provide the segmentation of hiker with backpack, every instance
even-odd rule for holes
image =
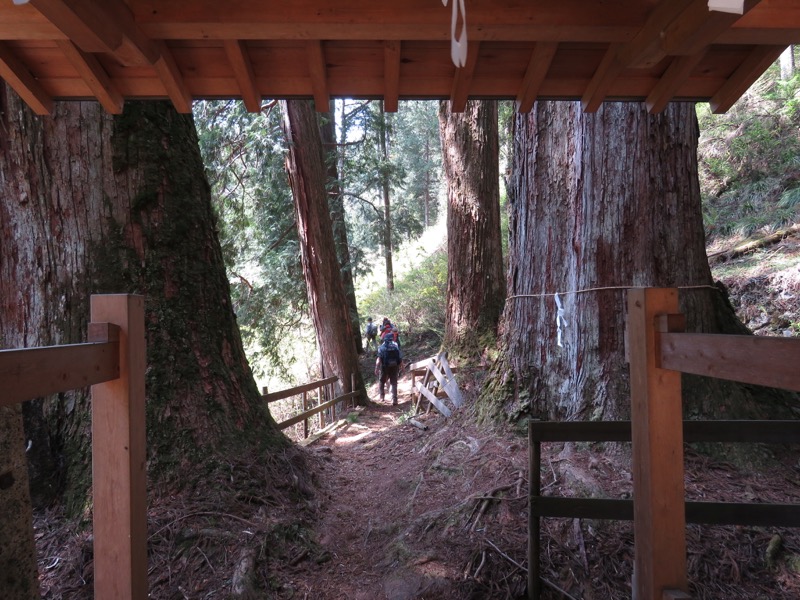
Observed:
[[[379,389],[381,402],[383,402],[385,397],[385,385],[388,378],[391,385],[392,405],[398,405],[397,379],[402,363],[402,354],[399,347],[394,341],[394,337],[391,331],[384,336],[383,341],[379,348],[375,365],[375,375],[380,377],[380,385]]]
[[[376,338],[377,338],[378,328],[376,324],[374,324],[372,318],[368,316],[365,334],[366,336],[366,348],[369,349],[371,344],[377,352],[378,346]]]
[[[387,335],[391,334],[395,343],[400,347],[399,332],[397,326],[392,323],[388,318],[389,317],[384,317],[380,330],[381,341],[383,341]]]

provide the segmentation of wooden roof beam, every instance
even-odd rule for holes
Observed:
[[[706,1],[696,0],[685,9],[680,16],[667,26],[661,33],[660,40],[662,49],[665,55],[692,55],[700,52],[716,40],[736,22],[740,19],[742,15],[709,10]],[[746,0],[744,7],[744,14],[757,5],[760,0]]]
[[[328,112],[330,99],[327,81],[327,69],[321,40],[308,40],[306,44],[310,81],[316,109],[319,112]]]
[[[709,102],[712,112],[717,114],[726,112],[768,67],[778,59],[781,53],[785,50],[785,46],[756,46],[740,66],[712,97]]]
[[[662,60],[665,56],[660,42],[661,34],[674,20],[678,18],[685,9],[693,3],[697,4],[701,0],[663,0],[650,12],[644,25],[630,42],[619,48],[619,61],[627,67],[650,67]],[[703,4],[707,7],[706,0],[703,0]]]
[[[459,113],[465,110],[475,70],[477,64],[480,47],[480,41],[468,41],[467,55],[466,64],[461,68],[456,68],[455,76],[451,90],[450,103],[450,110],[454,113]]]
[[[554,57],[558,46],[558,42],[538,42],[533,49],[522,84],[517,94],[516,101],[517,112],[526,113],[531,110]]]
[[[0,42],[0,78],[5,80],[37,115],[49,115],[53,109],[53,99],[41,86],[34,76],[29,72],[25,66],[5,43]]]
[[[384,110],[387,112],[395,112],[398,110],[401,48],[401,41],[397,40],[388,40],[384,42]]]
[[[246,48],[244,42],[237,40],[226,40],[224,43],[225,50],[241,92],[245,106],[249,112],[255,113],[260,112],[262,97],[259,91],[250,59]]]
[[[154,65],[155,69],[165,88],[166,93],[179,113],[187,114],[192,112],[192,98],[172,54],[164,42],[158,43],[159,58]]]
[[[57,40],[56,44],[76,70],[105,110],[111,114],[121,114],[123,107],[124,99],[95,56],[82,51],[72,42],[68,40]]]
[[[596,112],[605,99],[611,86],[625,67],[618,58],[620,45],[611,45],[607,51],[585,91],[581,99],[581,104],[584,111],[591,113]]]
[[[122,33],[116,24],[94,0],[31,0],[30,4],[36,8],[41,14],[85,52],[97,52],[114,53],[122,44]]]
[[[648,110],[651,114],[657,114],[664,110],[669,101],[673,98],[680,86],[689,76],[705,55],[705,51],[689,56],[674,57],[669,66],[656,85],[647,97],[645,102]]]

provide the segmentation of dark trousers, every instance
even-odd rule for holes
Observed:
[[[383,400],[385,395],[384,392],[384,387],[388,378],[391,385],[391,391],[393,403],[396,403],[398,398],[397,385],[399,367],[397,364],[392,366],[384,366],[381,371],[380,386],[380,399]]]

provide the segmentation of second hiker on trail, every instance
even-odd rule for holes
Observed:
[[[371,345],[376,351],[378,346],[376,341],[378,330],[378,326],[374,324],[372,318],[368,316],[366,329],[365,333],[367,342],[366,343],[366,348],[369,349]]]
[[[397,384],[398,376],[402,362],[402,354],[400,348],[394,341],[394,336],[390,333],[385,336],[382,343],[379,347],[375,367],[375,375],[380,377],[380,385],[379,389],[381,402],[383,402],[385,397],[385,385],[388,378],[391,385],[392,402],[393,406],[398,404],[398,399]]]

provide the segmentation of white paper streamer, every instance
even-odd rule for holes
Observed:
[[[561,302],[559,295],[556,293],[554,296],[557,309],[556,317],[557,333],[557,344],[559,347],[563,347],[562,342],[562,329],[567,326],[567,322],[565,319],[565,311]]]
[[[452,8],[451,29],[451,58],[454,64],[457,68],[465,66],[467,54],[467,43],[466,16],[464,0],[453,0]],[[456,38],[456,31],[459,13],[461,16],[462,26],[460,35]],[[442,0],[443,5],[446,7],[449,0]]]
[[[709,11],[716,11],[742,15],[744,11],[744,0],[708,0],[708,5]]]

